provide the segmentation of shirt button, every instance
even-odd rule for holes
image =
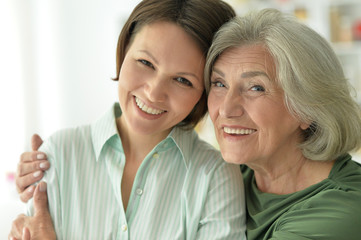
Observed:
[[[121,226],[121,228],[123,232],[127,231],[127,225],[125,224]]]
[[[138,188],[136,191],[137,196],[138,195],[142,195],[143,191],[142,189]]]
[[[159,158],[159,154],[158,153],[154,153],[153,156],[153,158],[158,159]]]

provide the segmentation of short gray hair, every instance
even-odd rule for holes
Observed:
[[[227,49],[247,45],[262,45],[269,51],[275,63],[278,83],[284,91],[285,104],[291,113],[302,122],[311,124],[305,132],[300,147],[305,157],[312,160],[332,160],[351,151],[361,148],[361,109],[351,94],[352,88],[345,77],[340,63],[336,55],[327,41],[312,29],[299,22],[292,16],[282,13],[275,9],[265,9],[258,12],[252,12],[243,17],[236,17],[222,27],[215,36],[213,43],[208,53],[205,71],[205,83],[208,94],[210,86],[210,78],[213,66],[218,57]]]

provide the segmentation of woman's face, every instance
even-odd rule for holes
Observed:
[[[204,89],[203,76],[203,72],[205,61],[203,54],[195,41],[180,27],[175,24],[167,22],[156,22],[143,26],[135,36],[126,54],[120,71],[119,82],[119,100],[122,111],[122,127],[125,125],[129,130],[140,134],[157,134],[166,135],[170,132],[171,128],[183,120],[192,110],[200,98]]]
[[[216,136],[224,159],[228,162],[240,164],[264,164],[274,160],[277,161],[285,157],[289,154],[294,154],[297,149],[297,145],[300,134],[300,129],[305,127],[291,115],[285,106],[282,89],[277,85],[275,77],[275,66],[272,58],[266,49],[259,45],[254,45],[250,46],[245,46],[229,49],[222,53],[215,63],[211,78],[211,87],[208,100],[209,113],[215,128]]]

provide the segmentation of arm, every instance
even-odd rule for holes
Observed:
[[[60,193],[59,180],[57,173],[59,166],[56,161],[61,158],[57,157],[56,150],[59,149],[61,144],[58,142],[54,142],[54,138],[56,134],[50,136],[48,140],[43,143],[40,149],[41,151],[46,153],[49,162],[51,166],[44,174],[42,181],[46,182],[47,186],[48,212],[49,211],[52,220],[56,235],[59,239],[63,239],[62,236],[62,222],[61,217],[62,207],[60,199],[61,197]],[[35,216],[35,199],[31,199],[27,204],[27,208],[26,215],[31,216]]]
[[[13,221],[12,227],[11,231],[9,235],[9,239],[21,239],[26,240],[30,239],[35,240],[49,240],[56,239],[55,233],[51,218],[49,213],[48,206],[47,196],[46,192],[47,186],[45,182],[41,182],[35,189],[34,194],[34,215],[31,217],[23,215],[19,215],[17,219]]]
[[[44,172],[51,166],[47,160],[47,156],[42,152],[37,151],[43,142],[41,138],[35,133],[32,137],[31,142],[32,148],[32,152],[25,152],[21,155],[19,165],[18,163],[16,178],[16,187],[22,201],[25,203],[31,198],[33,197],[35,186],[34,184],[42,179]]]
[[[207,196],[199,226],[196,239],[242,239],[242,240],[246,239],[245,233],[246,231],[246,214],[243,181],[239,166],[224,163],[216,169],[213,176],[209,187]]]

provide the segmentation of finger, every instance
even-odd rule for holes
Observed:
[[[25,203],[26,203],[33,197],[34,191],[36,186],[35,185],[31,185],[18,195],[20,195],[20,200]]]
[[[8,238],[10,239],[14,238],[19,239],[21,239],[22,233],[22,229],[24,225],[24,219],[25,215],[23,214],[22,214],[18,216],[12,223],[11,229]]]
[[[31,238],[29,229],[28,229],[24,227],[23,229],[22,236],[22,240],[30,240]]]
[[[49,161],[45,160],[35,160],[37,161],[29,162],[22,162],[18,163],[16,176],[19,177],[32,173],[34,173],[39,170],[44,171],[49,169],[50,168],[50,164]]]
[[[38,170],[36,171],[23,176],[16,176],[15,182],[18,193],[22,193],[27,187],[41,180],[44,175],[44,172],[40,170]]]
[[[47,157],[45,153],[43,152],[37,151],[34,151],[30,152],[25,152],[21,154],[20,158],[20,162],[30,162],[38,160],[47,160]]]
[[[49,216],[48,204],[47,191],[47,185],[46,183],[42,181],[37,186],[34,193],[34,216],[38,216],[43,215]]]
[[[35,160],[37,161],[29,162],[22,162],[18,163],[17,170],[17,177],[21,177],[28,174],[33,173],[34,173],[39,170],[44,171],[48,170],[50,168],[50,164],[49,161],[45,160]]]
[[[42,145],[43,141],[39,135],[38,134],[34,134],[31,139],[31,146],[33,151],[37,151],[41,145]]]

